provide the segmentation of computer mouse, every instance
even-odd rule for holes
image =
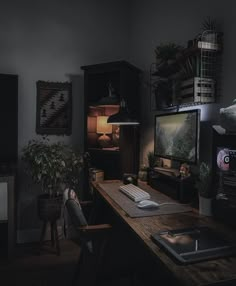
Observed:
[[[160,205],[156,202],[149,200],[142,200],[144,201],[140,201],[137,206],[138,206],[138,208],[146,209],[153,208],[158,208],[159,206]]]

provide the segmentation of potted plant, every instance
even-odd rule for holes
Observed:
[[[203,162],[200,165],[199,172],[199,176],[197,184],[199,195],[199,213],[203,215],[208,215],[209,217],[212,213],[211,214],[212,196],[213,196],[212,191],[211,185],[212,183],[212,171],[210,167],[207,163]]]
[[[216,31],[217,24],[216,19],[212,19],[211,17],[207,17],[206,20],[205,18],[202,24],[202,30],[203,32],[207,30],[210,31]]]
[[[148,165],[149,168],[152,169],[156,166],[156,160],[157,162],[156,156],[155,156],[153,151],[149,151],[147,155]]]
[[[153,169],[156,165],[157,161],[156,156],[155,156],[153,151],[149,151],[147,154],[147,160],[148,164],[147,171],[147,182],[149,183],[150,176],[153,171]]]
[[[77,153],[69,146],[59,142],[50,144],[46,137],[41,140],[32,140],[22,149],[22,159],[25,164],[27,174],[30,176],[35,184],[40,184],[42,192],[42,194],[38,196],[38,213],[41,220],[48,221],[54,221],[60,217],[62,200],[61,189],[62,185],[75,188],[78,183],[78,179],[79,173],[83,165],[83,157],[81,154]]]
[[[183,49],[183,47],[175,44],[176,43],[169,42],[171,43],[165,43],[167,44],[162,43],[158,46],[156,47],[155,51],[156,59],[156,63],[159,64],[166,62],[171,62],[174,60],[176,60],[176,55],[182,51]]]
[[[161,43],[155,48],[156,66],[155,75],[159,76],[158,77],[153,86],[155,95],[157,108],[160,109],[171,106],[173,102],[173,93],[175,88],[173,78],[169,75],[178,74],[180,67],[177,61],[178,56],[181,56],[183,49],[184,48],[172,42],[167,43]]]
[[[142,181],[147,181],[147,173],[148,169],[146,165],[144,164],[143,163],[140,167],[138,174],[138,178]]]

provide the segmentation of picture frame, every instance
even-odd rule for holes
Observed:
[[[36,134],[53,135],[70,135],[72,130],[72,82],[56,82],[36,81],[37,93],[37,100],[36,123]]]

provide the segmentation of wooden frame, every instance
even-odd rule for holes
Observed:
[[[57,82],[53,82],[37,81],[36,85],[37,87],[37,102],[36,125],[36,134],[55,134],[60,135],[64,134],[69,135],[71,134],[72,124],[72,84],[69,82],[62,82],[64,83]]]

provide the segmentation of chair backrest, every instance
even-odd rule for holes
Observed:
[[[84,215],[78,198],[74,190],[70,189],[66,189],[63,194],[64,212],[64,224],[65,222],[64,229],[66,238],[73,239],[79,238],[78,237],[78,232],[76,231],[76,227],[78,227],[88,225],[87,221]]]

